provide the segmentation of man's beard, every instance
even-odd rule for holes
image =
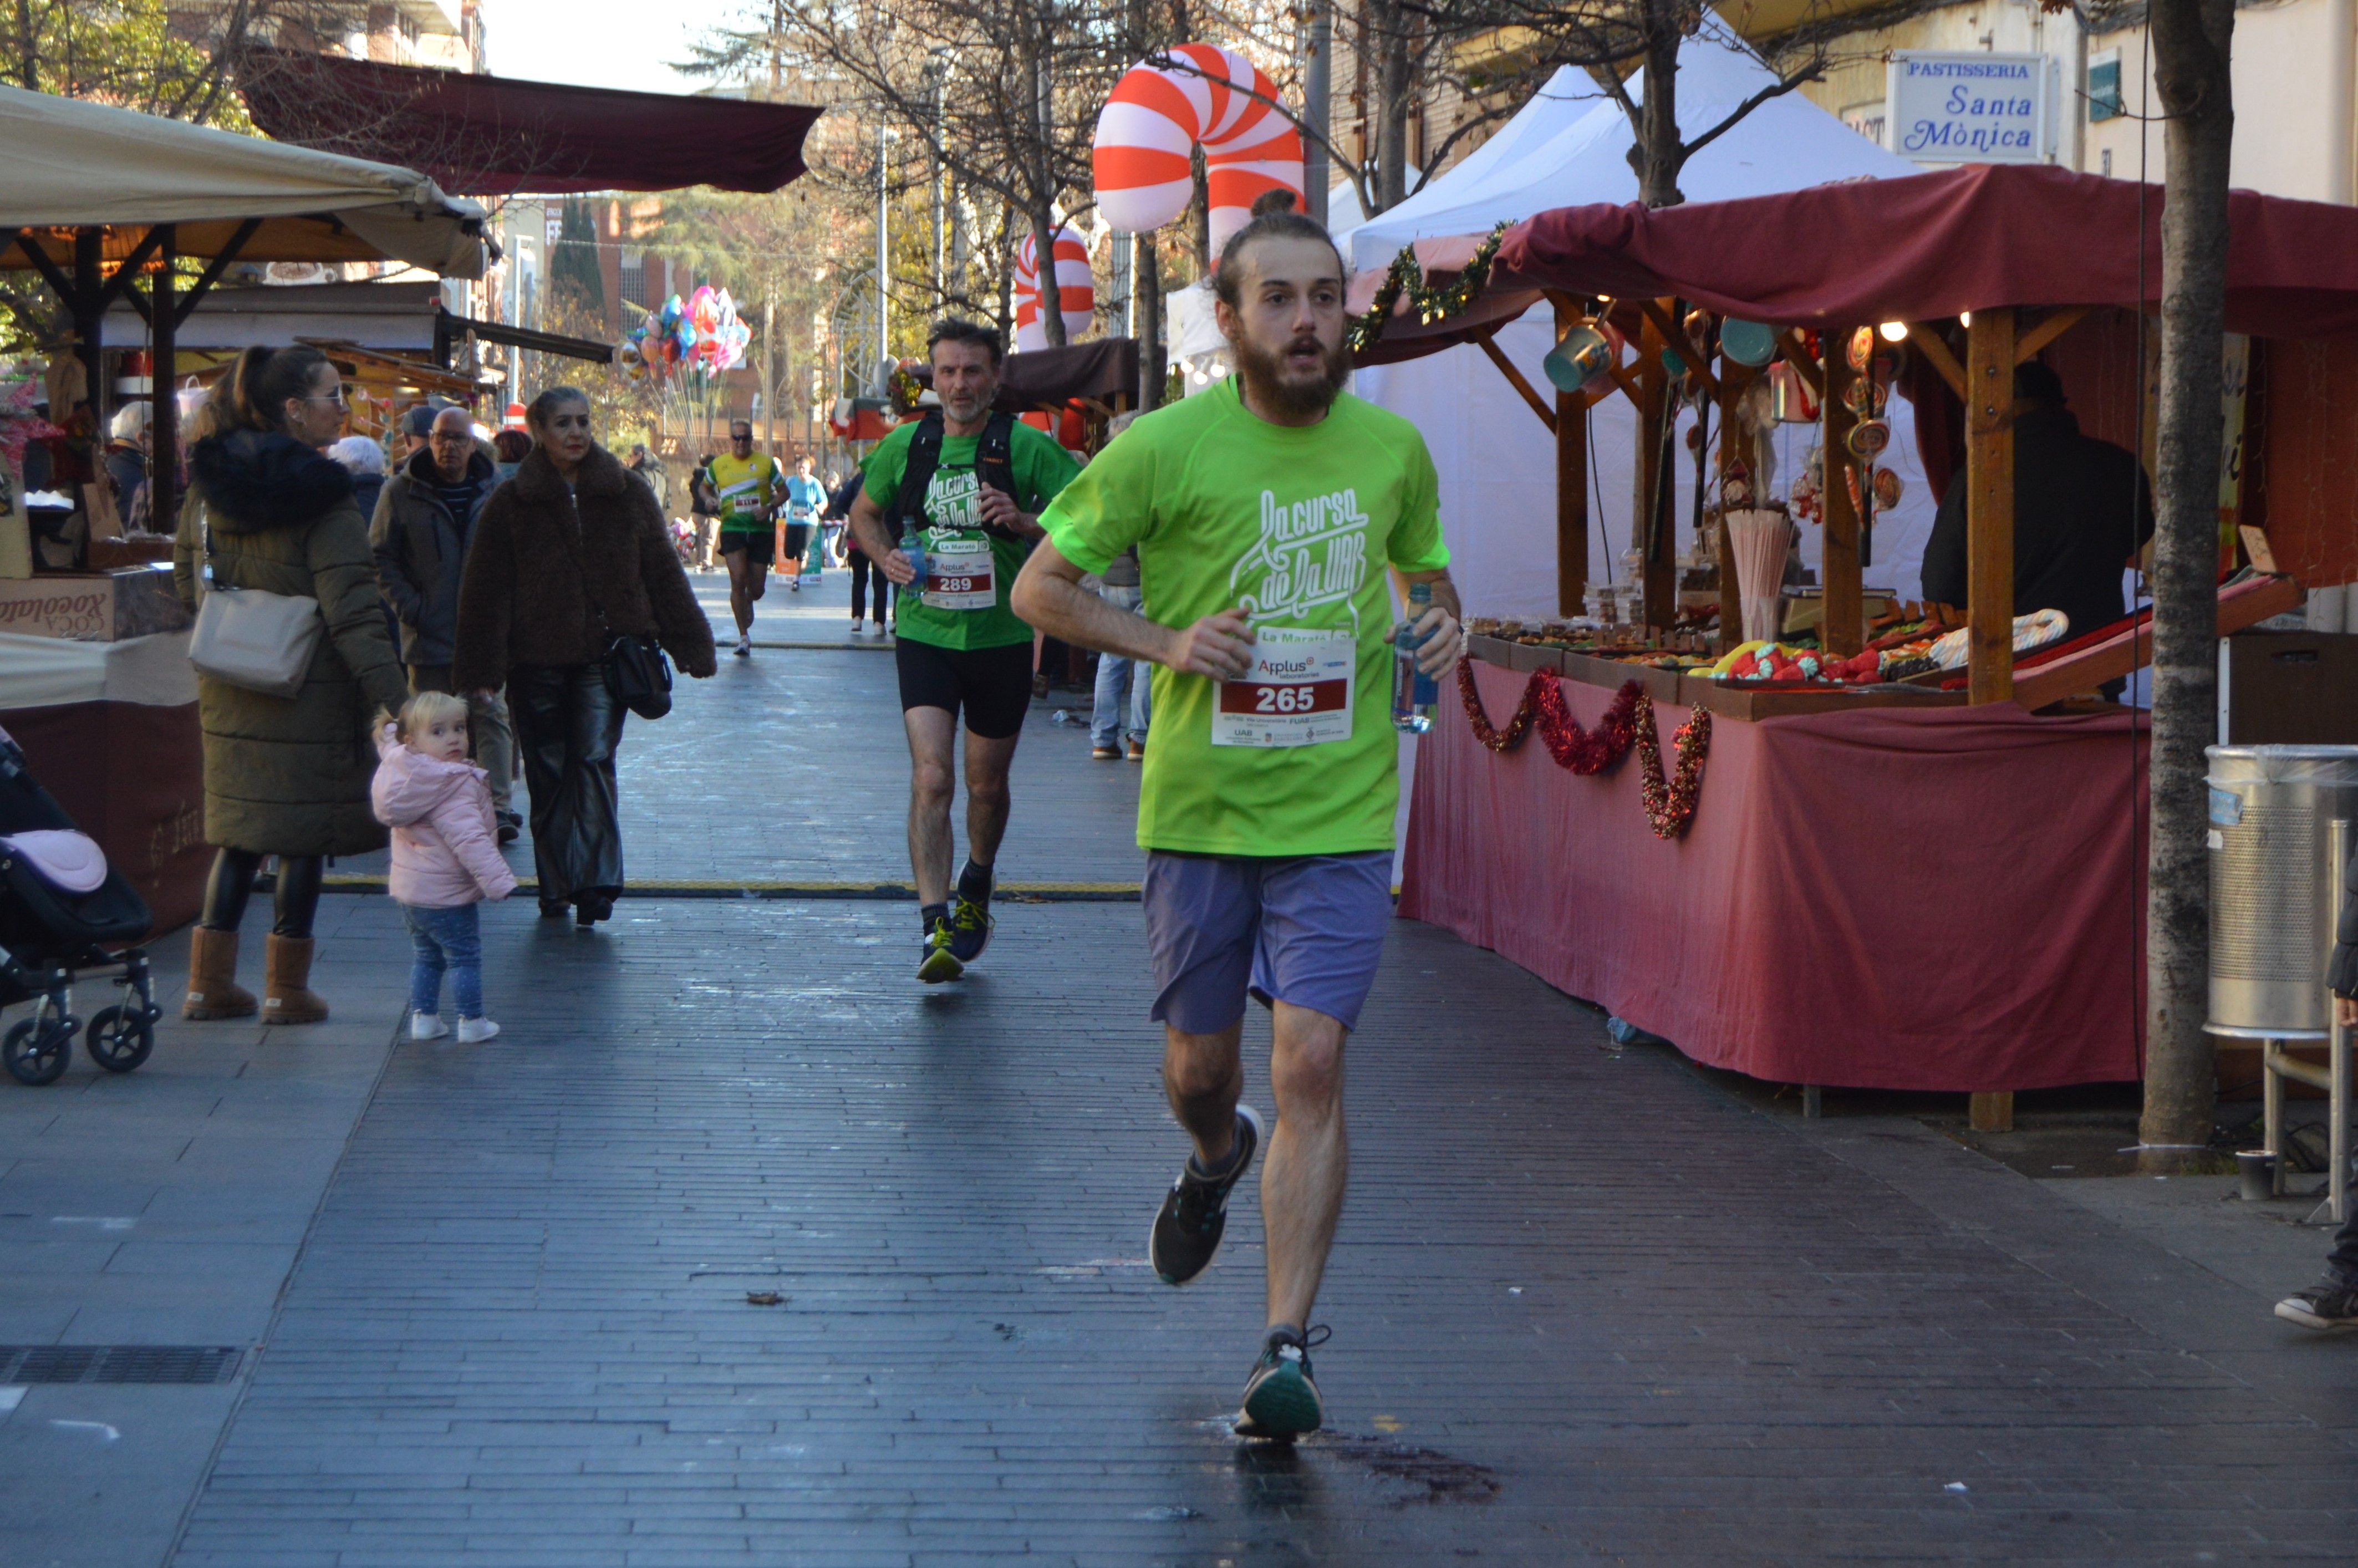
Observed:
[[[1331,406],[1352,369],[1347,351],[1340,346],[1331,351],[1312,337],[1290,339],[1283,348],[1272,353],[1242,338],[1231,341],[1238,373],[1255,401],[1278,413],[1296,417],[1320,414]],[[1317,348],[1323,362],[1321,371],[1306,379],[1291,377],[1284,357],[1298,344]]]

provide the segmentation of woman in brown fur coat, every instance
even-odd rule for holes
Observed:
[[[536,444],[511,479],[491,495],[478,519],[460,588],[451,684],[464,692],[505,687],[531,800],[531,823],[542,915],[560,918],[570,906],[582,927],[609,917],[624,881],[614,760],[626,712],[607,687],[604,658],[611,635],[653,635],[686,674],[707,678],[717,671],[712,631],[683,572],[652,491],[592,438],[590,403],[579,389],[559,386],[536,397],[526,414]]]

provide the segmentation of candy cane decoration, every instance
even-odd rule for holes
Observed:
[[[1060,225],[1054,233],[1055,268],[1066,339],[1071,341],[1087,330],[1094,320],[1095,302],[1091,265],[1085,242],[1070,226]],[[1024,351],[1036,351],[1048,346],[1041,313],[1040,287],[1034,237],[1027,232],[1020,241],[1012,279],[1012,296],[1015,311],[1015,349]]]
[[[1093,174],[1098,208],[1114,230],[1134,232],[1149,232],[1183,215],[1193,194],[1190,152],[1198,144],[1205,149],[1208,180],[1210,243],[1216,255],[1229,235],[1249,221],[1252,201],[1270,189],[1285,189],[1303,196],[1303,142],[1294,124],[1275,107],[1277,89],[1268,75],[1236,51],[1192,43],[1167,51],[1192,70],[1140,63],[1122,75],[1101,113],[1093,142]]]

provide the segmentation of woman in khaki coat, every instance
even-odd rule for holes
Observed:
[[[302,690],[289,698],[266,695],[200,675],[207,840],[219,850],[192,946],[185,1018],[217,1019],[253,1016],[256,999],[236,983],[239,930],[262,859],[277,857],[274,924],[267,940],[261,1022],[281,1025],[326,1019],[328,1005],[308,987],[324,858],[382,849],[386,833],[372,816],[368,791],[374,765],[372,716],[401,707],[407,688],[387,631],[367,533],[348,471],[319,452],[341,432],[345,404],[338,371],[315,348],[247,349],[214,388],[199,417],[190,458],[191,485],[176,545],[175,580],[183,603],[199,608],[208,558],[213,583],[317,600],[325,625]]]

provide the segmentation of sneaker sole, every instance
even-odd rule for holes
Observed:
[[[943,949],[936,949],[926,957],[917,972],[918,980],[926,984],[937,984],[957,979],[962,976],[965,965],[953,955]]]
[[[2277,1317],[2312,1330],[2322,1332],[2339,1332],[2358,1329],[2358,1319],[2326,1319],[2287,1300],[2277,1304],[2274,1311]]]
[[[1238,1426],[1241,1434],[1286,1441],[1318,1431],[1323,1423],[1323,1406],[1308,1381],[1296,1373],[1282,1371],[1263,1380],[1246,1400]],[[1249,1425],[1255,1430],[1242,1432]]]
[[[1253,1129],[1255,1136],[1254,1158],[1266,1141],[1266,1130],[1259,1113],[1248,1105],[1238,1104],[1236,1113],[1245,1119]],[[1204,1276],[1217,1259],[1219,1249],[1216,1247],[1213,1255],[1193,1274],[1184,1279],[1173,1279],[1157,1269],[1157,1278],[1163,1284],[1175,1288],[1183,1288]],[[1153,1254],[1154,1222],[1151,1222],[1147,1255],[1151,1260]],[[1240,1184],[1251,1163],[1249,1158],[1244,1167],[1237,1173],[1237,1184]],[[1161,1212],[1158,1204],[1157,1223]]]

